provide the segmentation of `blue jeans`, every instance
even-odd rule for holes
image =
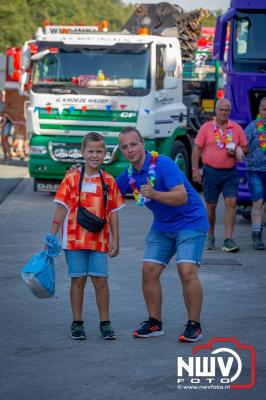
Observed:
[[[174,254],[176,254],[176,263],[190,263],[200,265],[204,248],[204,246],[207,234],[205,232],[193,230],[184,230],[177,232],[173,232],[167,233],[154,230],[151,229],[146,238],[146,245],[145,247],[143,261],[166,265],[169,263]]]
[[[68,273],[70,277],[93,276],[108,277],[108,253],[91,250],[65,250],[65,256],[68,267]]]
[[[262,199],[263,199],[265,203],[266,199],[266,171],[247,171],[248,183],[252,201],[256,201]]]

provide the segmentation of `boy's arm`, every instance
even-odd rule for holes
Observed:
[[[68,211],[66,207],[61,204],[57,204],[54,215],[51,227],[51,234],[56,235],[60,228],[63,223]]]
[[[112,239],[109,246],[109,255],[110,257],[114,257],[118,255],[119,251],[119,218],[118,213],[119,212],[115,211],[111,213],[110,218],[110,227],[112,238]]]

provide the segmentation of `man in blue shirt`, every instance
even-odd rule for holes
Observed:
[[[260,100],[259,113],[258,117],[247,126],[245,130],[245,133],[248,140],[248,145],[249,151],[246,157],[247,165],[248,182],[251,195],[252,203],[251,219],[252,221],[252,236],[254,249],[259,250],[265,250],[265,246],[262,240],[262,223],[263,205],[266,200],[266,96]]]
[[[200,265],[208,228],[207,215],[202,200],[183,174],[171,159],[153,152],[149,153],[145,151],[143,139],[139,131],[132,127],[125,127],[119,137],[119,147],[125,158],[132,164],[116,179],[122,194],[133,193],[138,205],[144,205],[152,211],[154,219],[150,230],[146,238],[146,243],[143,260],[143,269],[142,282],[143,292],[149,316],[148,320],[143,322],[139,329],[135,330],[133,335],[138,338],[157,336],[163,335],[161,315],[162,293],[160,278],[162,272],[174,254],[176,254],[177,269],[182,283],[184,300],[187,309],[188,319],[185,331],[178,337],[181,342],[194,342],[202,338],[202,334],[200,322],[200,317],[202,302],[202,289],[197,273],[197,266]]]

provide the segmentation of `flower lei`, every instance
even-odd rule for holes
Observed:
[[[257,120],[256,118],[257,136],[258,140],[261,150],[265,152],[266,150],[266,140],[264,126],[263,119],[261,115],[258,115]]]
[[[136,186],[136,181],[134,177],[133,178],[132,165],[131,163],[128,169],[129,183],[133,191],[133,195],[137,205],[142,206],[147,202],[150,201],[141,195],[143,194],[141,194]],[[155,151],[151,151],[151,156],[148,174],[149,180],[149,182],[153,188],[156,178],[155,170],[157,162],[158,154],[159,153]]]
[[[222,149],[223,148],[228,144],[232,142],[233,137],[233,133],[232,128],[229,128],[227,133],[226,136],[223,133],[222,129],[217,126],[215,122],[214,123],[213,125],[214,129],[214,134],[216,142],[218,148]]]

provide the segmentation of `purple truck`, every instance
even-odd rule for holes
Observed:
[[[231,0],[230,7],[226,13],[217,19],[216,30],[213,54],[214,58],[219,60],[223,69],[225,76],[225,83],[224,92],[225,98],[229,99],[232,107],[231,118],[245,128],[250,121],[257,117],[259,103],[261,98],[266,96],[266,0]],[[251,203],[245,169],[245,163],[243,162],[238,164],[239,177],[238,212],[246,218],[250,218],[250,209]]]

